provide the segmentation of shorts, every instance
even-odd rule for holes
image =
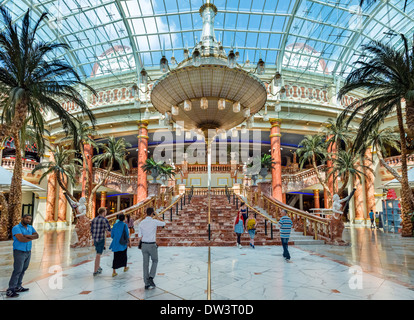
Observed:
[[[256,230],[255,229],[251,229],[249,230],[248,231],[249,235],[251,239],[254,239]]]
[[[97,255],[98,254],[102,254],[104,250],[105,244],[105,239],[101,239],[103,240],[95,241],[94,242],[94,243]]]

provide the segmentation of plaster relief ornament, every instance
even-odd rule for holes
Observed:
[[[87,247],[91,245],[91,235],[90,226],[91,222],[89,218],[87,218],[86,214],[87,210],[86,205],[86,197],[79,198],[79,202],[76,202],[69,198],[68,199],[70,205],[75,212],[75,217],[77,220],[76,225],[72,233],[71,246],[73,248]]]

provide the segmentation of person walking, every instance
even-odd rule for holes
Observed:
[[[243,217],[244,223],[247,223],[246,222],[248,218],[248,213],[247,208],[244,202],[241,202],[240,207],[240,211]],[[244,224],[244,228],[245,227],[247,226]]]
[[[281,210],[281,214],[282,216],[279,221],[280,231],[280,235],[282,243],[283,251],[283,256],[285,259],[285,261],[290,263],[291,256],[288,250],[288,242],[290,237],[291,229],[293,225],[293,223],[289,216],[287,215],[287,211],[285,210]]]
[[[140,242],[140,247],[143,257],[143,278],[145,285],[145,289],[154,289],[156,286],[153,280],[155,278],[158,261],[158,248],[156,242],[156,233],[159,226],[163,227],[167,224],[155,217],[155,213],[153,208],[149,206],[146,210],[147,217],[138,225],[138,238]],[[150,257],[152,262],[151,269],[149,269],[149,261]]]
[[[236,233],[237,237],[237,244],[236,242],[237,247],[241,249],[242,248],[241,243],[241,236],[244,232],[245,228],[244,227],[245,222],[241,210],[239,210],[236,217],[235,216],[234,225],[234,232]]]
[[[119,268],[124,267],[124,272],[128,271],[130,267],[127,267],[127,248],[132,246],[130,245],[129,230],[127,224],[124,222],[125,218],[125,214],[121,214],[118,216],[118,220],[113,226],[111,232],[111,238],[113,239],[109,248],[114,252],[113,265],[112,264],[113,272],[112,276],[114,277],[118,275],[116,271]]]
[[[134,225],[134,221],[130,216],[128,213],[126,216],[125,224],[126,223],[129,229],[130,235],[134,234],[135,232]]]
[[[257,223],[255,218],[254,217],[253,213],[250,213],[248,218],[246,222],[247,231],[248,231],[250,238],[250,245],[253,249],[255,248],[254,243],[254,238],[255,236]]]
[[[13,244],[13,260],[14,258],[13,271],[9,283],[9,287],[6,292],[6,296],[11,298],[18,297],[20,292],[25,292],[30,289],[22,287],[22,282],[25,272],[29,266],[31,257],[32,241],[38,239],[39,236],[35,229],[30,224],[32,221],[32,216],[26,213],[22,218],[20,223],[12,228]]]
[[[371,212],[370,210],[369,215],[371,223],[371,229],[374,228],[375,230],[375,216],[373,211],[371,208]]]
[[[106,232],[111,232],[111,227],[108,220],[105,217],[107,212],[105,207],[98,208],[97,216],[92,220],[91,225],[91,231],[92,237],[96,251],[94,270],[93,276],[95,276],[102,273],[102,269],[100,266],[101,254],[102,256],[105,246],[106,236]]]

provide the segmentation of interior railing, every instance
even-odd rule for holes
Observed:
[[[332,233],[331,219],[323,218],[290,206],[277,200],[269,195],[266,195],[257,191],[253,191],[249,186],[244,189],[244,196],[247,203],[246,204],[249,208],[255,210],[255,206],[262,209],[270,216],[269,220],[275,222],[279,221],[281,214],[281,210],[286,210],[293,223],[293,228],[297,231],[303,232],[305,236],[309,235],[313,236],[315,240],[320,239],[328,241],[332,241],[336,235]],[[239,196],[241,200],[243,197]]]

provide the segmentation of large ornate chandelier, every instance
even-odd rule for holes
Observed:
[[[168,65],[168,60],[163,56],[160,62],[160,68],[165,74],[154,83],[151,94],[152,105],[164,116],[168,124],[174,123],[180,123],[185,130],[201,131],[205,134],[210,129],[214,129],[219,133],[236,127],[246,121],[248,123],[253,115],[264,107],[267,99],[266,85],[253,73],[263,74],[265,69],[265,63],[260,59],[254,72],[248,72],[241,68],[237,63],[239,53],[231,49],[227,56],[221,43],[216,40],[214,33],[214,20],[218,10],[215,5],[208,2],[199,9],[203,22],[203,28],[201,40],[194,48],[191,54],[187,49],[184,53],[185,59],[171,71]],[[146,83],[148,76],[144,68],[141,72],[141,83]]]

